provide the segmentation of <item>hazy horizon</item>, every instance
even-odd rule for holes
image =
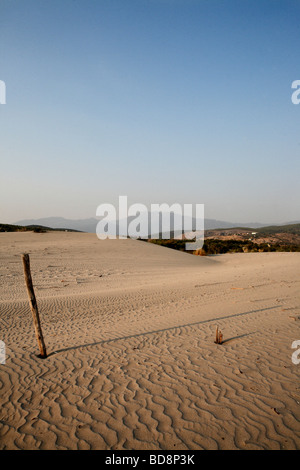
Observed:
[[[0,222],[12,224],[19,220],[58,217],[81,219],[95,217],[98,205],[104,203],[118,204],[118,195],[127,195],[130,203],[205,204],[205,218],[244,223],[279,224],[300,219],[299,177],[300,171],[300,106],[292,103],[292,82],[300,79],[298,52],[300,48],[300,2],[293,0],[227,0],[127,0],[88,0],[39,2],[35,0],[0,0],[0,80],[6,84],[6,104],[0,104],[0,146],[2,160],[0,182]]]
[[[300,219],[291,220],[287,220],[276,222],[264,222],[254,221],[248,220],[247,222],[243,221],[235,220],[227,220],[211,218],[205,217],[204,220],[211,222],[222,222],[232,224],[236,224],[237,227],[239,223],[243,224],[243,225],[248,223],[250,228],[252,224],[253,225],[279,225],[300,224]],[[29,222],[29,225],[33,221],[52,221],[52,223],[55,221],[67,221],[78,222],[93,221],[91,220],[97,221],[103,218],[101,217],[79,218],[56,217],[54,216],[47,217],[34,218],[20,219],[11,224],[12,225],[25,222]],[[111,219],[106,216],[105,219],[108,220],[117,220],[115,221],[123,220],[118,217],[118,215],[116,219]],[[139,215],[135,216],[128,217],[128,221],[134,219]],[[0,223],[4,223],[1,220]],[[219,228],[225,228],[224,226]]]

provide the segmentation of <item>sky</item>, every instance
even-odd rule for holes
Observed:
[[[129,204],[142,203],[149,207],[153,203],[205,204],[205,217],[234,222],[281,223],[300,220],[300,106],[292,103],[292,82],[300,79],[299,55],[300,45],[300,0],[25,0],[0,0],[0,79],[6,85],[6,103],[0,105],[0,223],[14,223],[21,219],[59,216],[74,219],[95,217],[99,204],[110,203],[117,207],[119,195],[127,195]]]

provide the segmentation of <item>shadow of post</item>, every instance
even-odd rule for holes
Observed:
[[[262,309],[254,310],[231,315],[204,320],[196,322],[192,322],[187,324],[179,325],[174,326],[157,330],[153,330],[149,331],[110,339],[97,341],[96,342],[83,344],[60,349],[59,350],[48,353],[48,357],[61,353],[86,347],[96,346],[102,344],[107,344],[121,340],[125,340],[158,333],[163,332],[174,330],[181,328],[197,325],[205,324],[242,316],[249,315],[260,312],[272,310],[281,307],[279,306],[275,306],[273,307],[269,307]],[[245,333],[245,334],[235,337],[224,340],[222,344],[228,343],[230,341],[254,334],[255,333]]]

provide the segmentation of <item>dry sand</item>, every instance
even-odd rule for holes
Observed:
[[[292,363],[292,342],[300,339],[300,253],[247,253],[199,257],[143,242],[130,240],[98,240],[94,234],[64,233],[55,232],[45,234],[23,233],[0,233],[0,339],[6,343],[6,363],[0,366],[0,392],[1,404],[0,449],[154,449],[176,450],[193,449],[300,449],[300,366]],[[49,358],[39,359],[20,257],[21,252],[30,252],[32,275]],[[214,343],[216,325],[222,330],[225,342],[221,346]]]

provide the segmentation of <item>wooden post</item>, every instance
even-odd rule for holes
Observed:
[[[222,344],[223,342],[223,335],[221,331],[219,333],[219,344]]]
[[[219,327],[216,327],[216,338],[215,343],[218,344],[222,344],[223,342],[223,336],[222,332],[217,328]]]
[[[25,282],[29,299],[29,302],[33,317],[35,332],[40,352],[40,356],[45,359],[47,356],[46,348],[43,337],[40,321],[38,309],[35,295],[33,287],[31,274],[30,267],[30,260],[28,254],[22,254],[22,258],[24,270]]]

